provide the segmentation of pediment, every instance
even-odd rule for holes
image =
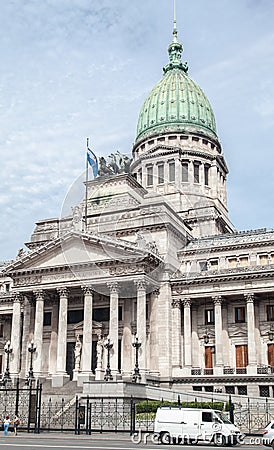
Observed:
[[[103,328],[103,324],[101,322],[95,321],[93,319],[92,324],[92,329],[95,330],[101,330]],[[84,322],[82,321],[80,322],[78,322],[73,328],[73,329],[77,334],[77,331],[81,331],[83,330]]]
[[[133,258],[142,259],[147,255],[146,251],[137,248],[132,243],[106,236],[90,235],[75,231],[67,233],[67,235],[50,242],[43,246],[28,253],[23,255],[15,260],[7,269],[9,273],[15,270],[43,269],[81,264],[101,262],[114,261],[118,260],[122,262]]]

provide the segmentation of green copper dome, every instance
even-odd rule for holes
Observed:
[[[181,59],[183,48],[177,40],[176,24],[173,32],[173,40],[168,49],[170,62],[164,68],[164,76],[156,85],[145,100],[139,116],[136,141],[159,133],[172,132],[198,132],[214,139],[217,139],[215,117],[209,101],[202,90],[188,75],[187,63],[183,64]]]

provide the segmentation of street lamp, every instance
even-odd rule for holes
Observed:
[[[4,375],[1,381],[2,386],[7,384],[7,382],[11,381],[10,373],[9,368],[10,355],[12,352],[13,351],[10,340],[8,340],[5,345],[4,348],[4,350],[7,356],[6,363],[6,367]]]
[[[208,333],[207,334],[207,330],[206,333],[203,337],[205,345],[206,344],[210,343],[209,342],[210,337]]]
[[[133,342],[132,343],[133,348],[135,348],[135,365],[132,381],[136,383],[137,381],[141,379],[141,377],[139,369],[139,349],[141,346],[142,345],[137,335],[135,335],[135,338]]]
[[[26,382],[26,384],[30,384],[34,377],[33,368],[33,356],[36,350],[36,347],[34,343],[34,342],[33,338],[30,343],[28,345],[28,351],[30,354],[30,364],[28,376]]]
[[[110,339],[110,337],[109,335],[105,341],[104,346],[107,350],[107,367],[105,373],[104,380],[106,381],[113,380],[112,373],[111,375],[110,362],[110,351],[113,347],[113,343]]]
[[[274,331],[273,324],[271,324],[270,330],[268,332],[268,336],[270,341],[273,341],[274,339]]]

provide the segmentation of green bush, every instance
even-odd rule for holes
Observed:
[[[224,408],[224,402],[182,402],[178,406],[178,402],[159,401],[145,400],[136,404],[136,414],[143,413],[148,413],[152,412],[155,413],[159,407],[166,406],[168,407],[177,406],[188,408],[210,409],[223,410]]]

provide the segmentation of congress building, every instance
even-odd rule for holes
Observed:
[[[178,39],[175,21],[172,41],[168,48],[169,59],[162,78],[149,93],[140,111],[131,159],[118,153],[110,158],[100,158],[99,175],[86,183],[87,195],[68,217],[41,220],[37,222],[25,250],[20,250],[14,260],[1,263],[0,322],[0,370],[4,377],[8,356],[10,379],[25,379],[28,374],[32,355],[34,377],[50,381],[52,387],[57,389],[74,381],[79,387],[87,383],[132,382],[180,390],[223,393],[263,397],[274,397],[274,345],[274,231],[265,229],[237,233],[228,217],[226,186],[228,169],[216,128],[214,113],[205,94],[196,82],[189,77],[187,64],[182,61],[183,48]],[[33,355],[28,349],[31,344],[36,348]]]

